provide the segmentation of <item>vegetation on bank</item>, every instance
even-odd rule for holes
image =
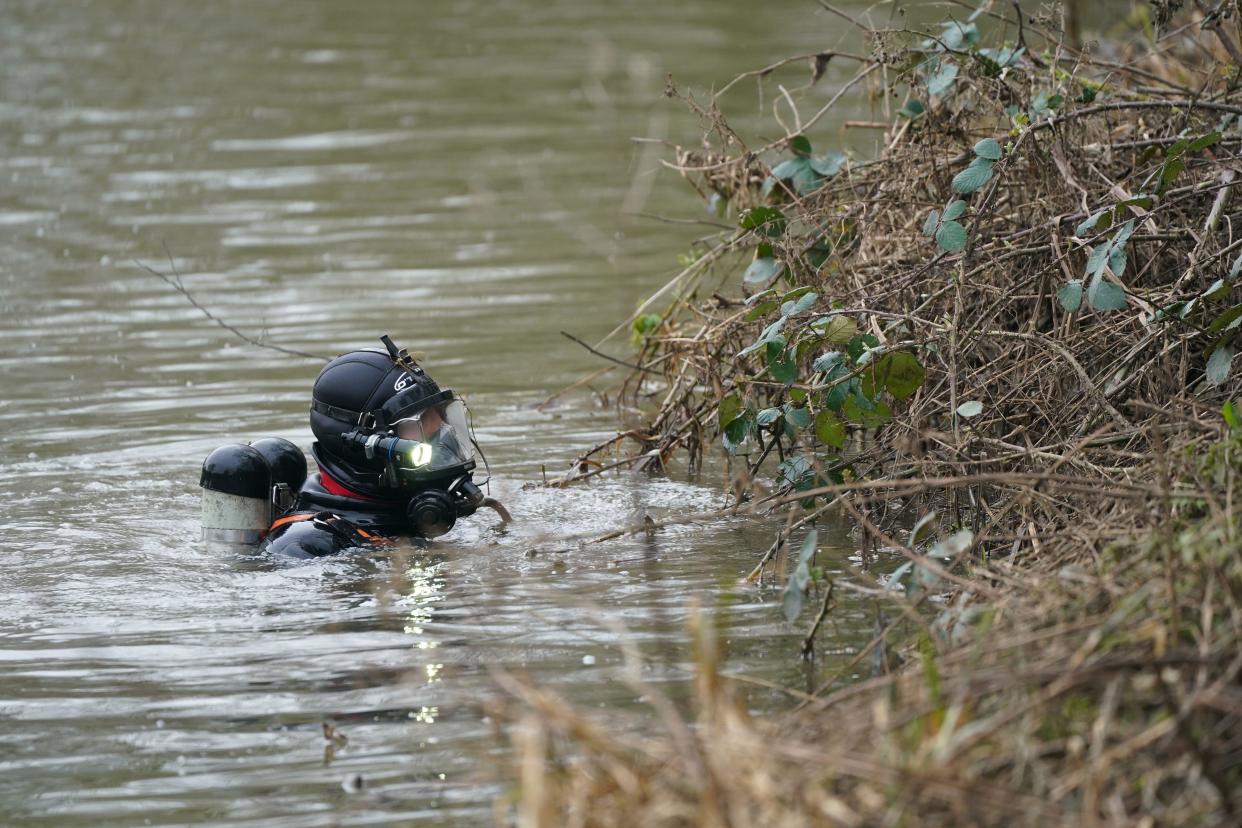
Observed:
[[[1134,12],[1131,29],[1083,52],[1066,44],[1055,12],[1032,16],[1018,3],[985,2],[927,33],[864,28],[869,55],[807,55],[813,84],[831,61],[854,61],[854,78],[818,112],[804,113],[783,85],[774,110],[785,136],[761,147],[748,144],[715,104],[669,89],[700,113],[707,131],[698,147],[676,148],[674,165],[736,229],[700,240],[685,271],[631,320],[640,353],[624,394],[660,402],[648,423],[582,455],[564,482],[613,466],[651,466],[722,450],[731,458],[738,508],[778,510],[789,518],[770,549],[756,551],[756,578],[787,553],[784,612],[807,629],[808,649],[840,583],[819,583],[813,608],[802,606],[816,580],[814,519],[833,511],[853,518],[867,560],[904,558],[881,592],[895,619],[856,659],[896,650],[870,681],[827,684],[787,716],[759,721],[745,715],[721,675],[710,623],[699,625],[699,719],[686,723],[649,687],[662,733],[622,738],[541,690],[506,677],[517,757],[517,811],[523,825],[1236,824],[1242,820],[1242,574],[1236,487],[1242,470],[1242,414],[1233,359],[1242,342],[1242,214],[1235,197],[1242,132],[1242,41],[1237,3],[1153,3]],[[888,125],[875,158],[853,158],[829,144],[818,124],[841,96],[867,93]],[[779,64],[743,78],[790,71]]]

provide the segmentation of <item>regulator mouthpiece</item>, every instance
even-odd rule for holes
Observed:
[[[424,538],[434,538],[449,532],[456,522],[457,510],[454,499],[449,493],[435,489],[430,489],[413,497],[407,507],[407,517],[412,527]]]

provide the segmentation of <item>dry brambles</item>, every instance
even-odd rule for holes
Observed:
[[[1242,216],[1235,194],[1242,130],[1237,3],[1155,3],[1130,32],[1081,50],[1018,3],[990,2],[931,32],[869,31],[870,55],[809,55],[813,83],[835,62],[856,65],[852,80],[817,113],[804,117],[783,87],[775,108],[785,137],[750,148],[717,107],[670,88],[703,116],[704,141],[669,162],[738,226],[699,241],[695,260],[634,317],[640,368],[623,385],[622,399],[659,403],[646,422],[581,455],[562,483],[582,482],[607,467],[699,466],[706,453],[728,453],[737,510],[788,514],[785,531],[756,556],[756,577],[820,516],[834,510],[854,521],[863,547],[908,564],[884,593],[896,620],[866,648],[904,647],[906,666],[853,683],[831,683],[787,715],[755,720],[741,709],[720,670],[710,623],[698,623],[698,719],[685,720],[649,686],[658,731],[611,729],[514,676],[500,676],[509,701],[497,705],[517,748],[513,796],[498,804],[499,819],[527,825],[708,825],[1239,824],[1242,820],[1242,568],[1235,497],[1242,445],[1233,357],[1242,319],[1235,283],[1242,268]],[[810,141],[829,108],[867,90],[886,129],[881,150],[870,160],[815,154]],[[807,572],[795,566],[785,610],[797,619]],[[785,61],[742,79],[788,71]]]

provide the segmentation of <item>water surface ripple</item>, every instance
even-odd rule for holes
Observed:
[[[227,2],[198,4],[112,0],[51,4],[3,0],[0,82],[0,373],[0,822],[13,826],[486,824],[505,747],[482,712],[495,669],[521,670],[582,706],[637,712],[641,692],[620,679],[623,637],[643,652],[646,680],[681,699],[691,674],[685,628],[693,599],[718,608],[734,671],[796,687],[834,667],[873,623],[860,606],[836,614],[825,661],[808,668],[794,657],[800,632],[784,625],[772,595],[735,586],[773,530],[763,522],[729,521],[548,555],[558,536],[600,532],[677,509],[714,509],[724,501],[719,473],[696,480],[615,478],[560,492],[533,485],[615,429],[615,415],[583,392],[540,411],[539,402],[601,364],[558,333],[597,339],[675,271],[688,229],[623,215],[623,208],[686,215],[702,209],[683,186],[630,143],[631,135],[692,136],[695,123],[661,95],[666,71],[700,89],[789,53],[832,47],[844,36],[835,22],[800,7],[754,15],[752,4],[509,2]],[[286,566],[253,555],[208,553],[198,542],[197,474],[202,457],[220,443],[282,434],[309,448],[305,406],[318,363],[244,345],[135,262],[170,273],[213,312],[245,332],[326,356],[372,343],[384,331],[419,352],[440,382],[467,393],[493,470],[493,490],[520,520],[503,532],[488,518],[472,519],[432,545]],[[835,65],[809,102],[824,101],[849,70]],[[759,711],[788,701],[757,686],[747,699]],[[320,731],[326,720],[349,738],[333,751]],[[751,86],[738,107],[761,123]],[[849,555],[847,536],[828,535]]]

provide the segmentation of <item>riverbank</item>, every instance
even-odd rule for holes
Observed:
[[[756,720],[735,704],[711,623],[699,622],[698,718],[688,719],[646,685],[662,734],[625,740],[546,693],[505,676],[518,753],[516,807],[523,824],[641,825],[984,824],[1236,824],[1242,804],[1242,655],[1242,574],[1235,493],[1242,439],[1239,380],[1232,364],[1242,320],[1242,241],[1235,195],[1241,109],[1238,21],[1205,15],[1134,19],[1134,30],[1086,53],[1067,46],[1053,19],[1026,18],[988,6],[928,34],[868,30],[868,55],[809,55],[812,84],[830,61],[854,61],[855,77],[819,111],[803,113],[782,84],[778,140],[752,146],[714,105],[671,88],[709,125],[703,141],[669,161],[734,229],[701,239],[684,271],[627,322],[640,346],[636,372],[620,391],[631,404],[659,403],[645,424],[580,456],[565,484],[604,466],[699,466],[707,453],[727,453],[738,508],[786,514],[786,528],[756,558],[751,580],[775,573],[788,620],[806,630],[805,651],[824,645],[836,595],[848,589],[874,595],[881,624],[850,670],[810,694],[790,690],[799,708],[783,718]],[[840,97],[868,91],[887,130],[877,155],[858,159],[826,145],[814,126]],[[857,525],[860,564],[835,574],[816,566],[815,518],[847,514]]]

